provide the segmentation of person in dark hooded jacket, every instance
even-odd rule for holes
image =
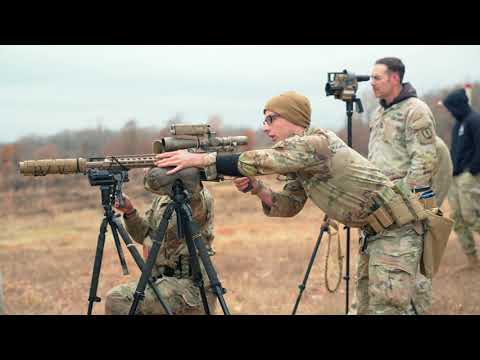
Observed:
[[[452,130],[451,155],[453,163],[453,182],[448,195],[449,202],[455,222],[454,228],[467,259],[469,268],[480,268],[480,264],[474,239],[473,232],[480,232],[480,114],[472,110],[469,104],[469,100],[464,89],[460,89],[452,92],[444,99],[443,104],[456,120]]]

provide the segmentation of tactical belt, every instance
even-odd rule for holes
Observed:
[[[387,230],[392,230],[400,227],[406,224],[424,220],[426,218],[425,209],[429,209],[436,206],[435,196],[419,200],[416,194],[424,190],[421,190],[412,192],[409,190],[407,191],[399,186],[395,185],[392,189],[396,193],[391,199],[382,206],[373,211],[367,218],[367,223],[362,229],[368,236],[372,236]]]
[[[437,207],[436,200],[436,198],[433,192],[430,187],[425,187],[427,188],[420,188],[414,189],[414,193],[417,194],[421,194],[418,196],[420,196],[419,200],[425,209],[432,209],[436,207]]]

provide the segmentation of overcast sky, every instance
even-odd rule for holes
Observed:
[[[182,45],[174,46],[154,45],[91,45],[54,45],[50,46],[32,45],[1,45],[0,50],[0,116],[2,123],[0,142],[9,142],[30,134],[42,135],[53,134],[66,129],[92,128],[100,124],[112,130],[120,129],[130,118],[135,118],[139,126],[161,126],[176,114],[181,114],[185,122],[203,123],[212,115],[219,115],[225,123],[234,126],[249,126],[256,129],[261,125],[263,104],[271,97],[287,90],[295,90],[309,97],[312,105],[312,125],[335,130],[345,125],[345,103],[326,96],[324,89],[328,72],[347,70],[360,74],[369,74],[375,59],[387,56],[397,56],[403,60],[407,68],[405,79],[415,86],[420,96],[439,87],[451,86],[463,82],[480,80],[480,45],[434,46],[380,46],[312,45],[308,46]],[[370,87],[369,83],[361,83],[359,93]]]

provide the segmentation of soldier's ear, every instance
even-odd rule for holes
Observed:
[[[395,82],[401,83],[400,82],[400,78],[398,73],[394,72],[392,72],[390,77],[392,81],[393,80]]]

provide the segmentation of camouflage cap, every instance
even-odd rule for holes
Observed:
[[[290,122],[305,128],[308,128],[310,124],[311,110],[310,102],[307,97],[293,91],[288,91],[272,98],[267,102],[264,109],[264,113],[268,110],[277,113]]]

